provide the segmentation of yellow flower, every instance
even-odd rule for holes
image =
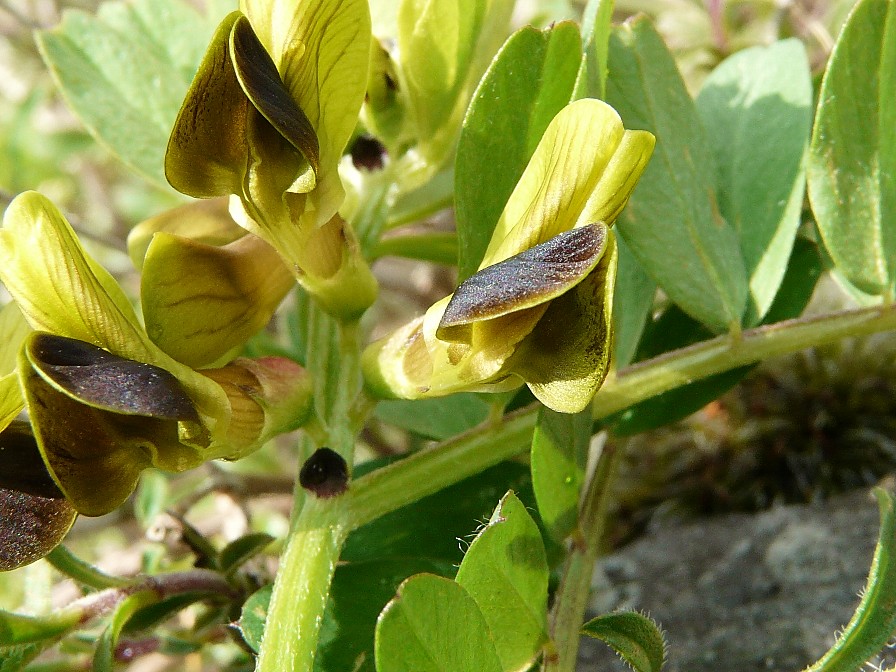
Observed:
[[[274,247],[298,280],[330,313],[352,318],[371,305],[377,286],[361,256],[355,234],[337,213],[345,195],[338,169],[342,153],[355,128],[364,96],[371,40],[369,11],[366,0],[243,0],[240,10],[227,15],[215,34],[183,104],[171,134],[165,160],[166,177],[180,192],[199,198],[232,196],[231,211],[239,224]]]
[[[114,509],[130,495],[143,468],[150,466],[177,472],[216,458],[237,458],[260,447],[271,436],[301,424],[310,407],[310,385],[303,368],[281,357],[258,360],[238,359],[222,367],[198,370],[162,350],[141,326],[125,294],[109,273],[84,252],[69,224],[45,197],[32,191],[18,196],[9,206],[0,229],[0,278],[33,330],[18,349],[18,392],[0,377],[0,393],[12,394],[12,405],[0,409],[1,431],[26,404],[38,449],[54,482],[78,512],[96,516]],[[182,359],[209,366],[221,358],[231,342],[200,339],[180,345]],[[183,334],[188,335],[194,324],[186,322]],[[189,289],[192,280],[188,275],[181,283]],[[200,293],[206,289],[205,280],[199,280]],[[218,351],[203,350],[211,342]]]
[[[588,404],[608,372],[612,340],[612,303],[616,266],[615,234],[610,227],[625,205],[652,153],[654,138],[649,132],[625,130],[617,113],[603,102],[587,99],[567,105],[549,125],[499,219],[478,272],[461,284],[454,294],[436,303],[421,317],[365,350],[364,372],[371,390],[384,396],[415,398],[443,395],[459,391],[506,391],[526,383],[538,399],[555,411],[578,412]]]

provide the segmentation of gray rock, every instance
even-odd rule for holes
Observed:
[[[844,496],[821,505],[780,507],[757,515],[733,514],[685,524],[669,524],[653,531],[600,562],[593,577],[589,617],[615,609],[635,609],[648,613],[663,626],[670,647],[666,672],[714,672],[799,671],[819,658],[832,645],[835,635],[850,620],[866,580],[878,532],[878,508],[867,491]],[[610,672],[628,670],[602,642],[585,637],[580,652],[578,670]],[[887,662],[894,662],[891,651]]]

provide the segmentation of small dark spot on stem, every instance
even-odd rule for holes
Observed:
[[[348,469],[345,461],[337,452],[325,447],[317,450],[305,463],[301,468],[299,478],[301,486],[305,489],[319,497],[324,498],[334,497],[343,493],[347,490],[348,478]]]

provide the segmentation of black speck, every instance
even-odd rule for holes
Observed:
[[[325,498],[333,497],[342,494],[347,490],[348,480],[348,469],[345,461],[337,452],[325,447],[317,450],[302,466],[299,477],[301,486],[318,497]]]

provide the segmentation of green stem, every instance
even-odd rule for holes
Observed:
[[[340,522],[345,518],[341,498],[323,499],[308,496],[287,543],[273,591],[255,672],[302,672],[312,670],[320,628],[327,601],[332,576],[348,531]]]
[[[489,423],[432,448],[420,451],[400,461],[361,477],[352,483],[347,498],[347,523],[351,529],[355,529],[400,507],[418,500],[488,468],[524,451],[529,446],[537,415],[530,408],[508,415],[499,423]]]
[[[255,672],[302,672],[312,669],[332,577],[348,532],[345,497],[321,498],[305,492],[297,485],[291,528],[274,586]],[[308,367],[314,377],[316,409],[328,447],[340,454],[350,466],[353,462],[355,423],[352,412],[361,389],[360,348],[357,323],[339,323],[312,306],[308,321]],[[310,437],[304,436],[303,453],[309,453],[313,448]]]
[[[53,549],[45,558],[55,569],[76,581],[86,586],[97,589],[115,588],[124,586],[132,583],[134,579],[113,576],[105,573],[71,553],[66,547],[60,545]]]
[[[844,311],[812,318],[800,318],[767,325],[744,331],[738,338],[726,335],[670,352],[631,366],[619,372],[615,379],[609,379],[598,392],[593,402],[594,418],[601,419],[664,392],[700,379],[748,364],[851,337],[856,337],[896,329],[896,306],[890,305]]]
[[[277,578],[257,672],[288,672],[294,670],[310,670],[332,573],[344,539],[351,530],[527,450],[538,412],[534,405],[506,416],[500,423],[488,423],[433,448],[425,450],[354,481],[346,495],[332,500],[319,500],[308,496],[294,527]],[[738,339],[724,336],[628,367],[604,385],[594,400],[593,417],[600,419],[682,384],[757,361],[850,337],[896,329],[896,307],[872,307],[809,319],[793,320],[744,331]],[[356,396],[357,356],[347,357],[353,334],[343,334],[337,367],[341,370],[338,397],[327,409],[345,408],[349,418],[353,391]],[[351,427],[340,432],[325,418],[334,451],[350,456]],[[583,553],[566,572],[576,578],[594,566]],[[598,506],[592,522],[597,526],[602,517]],[[601,479],[595,479],[594,488],[601,486]]]
[[[554,650],[547,655],[542,668],[544,672],[575,672],[581,629],[588,598],[591,579],[596,561],[599,556],[604,530],[611,482],[619,462],[620,451],[607,443],[602,450],[594,473],[586,489],[579,524],[552,609],[550,629]]]
[[[626,368],[605,383],[596,396],[592,407],[594,419],[602,419],[642,401],[681,385],[754,362],[851,337],[896,329],[896,306],[858,309],[815,318],[791,320],[744,331],[737,340],[727,335],[665,354]],[[528,448],[537,415],[537,407],[533,405],[505,417],[502,424],[489,423],[473,429],[465,434],[364,476],[353,483],[349,493],[348,524],[352,529],[518,454]]]

